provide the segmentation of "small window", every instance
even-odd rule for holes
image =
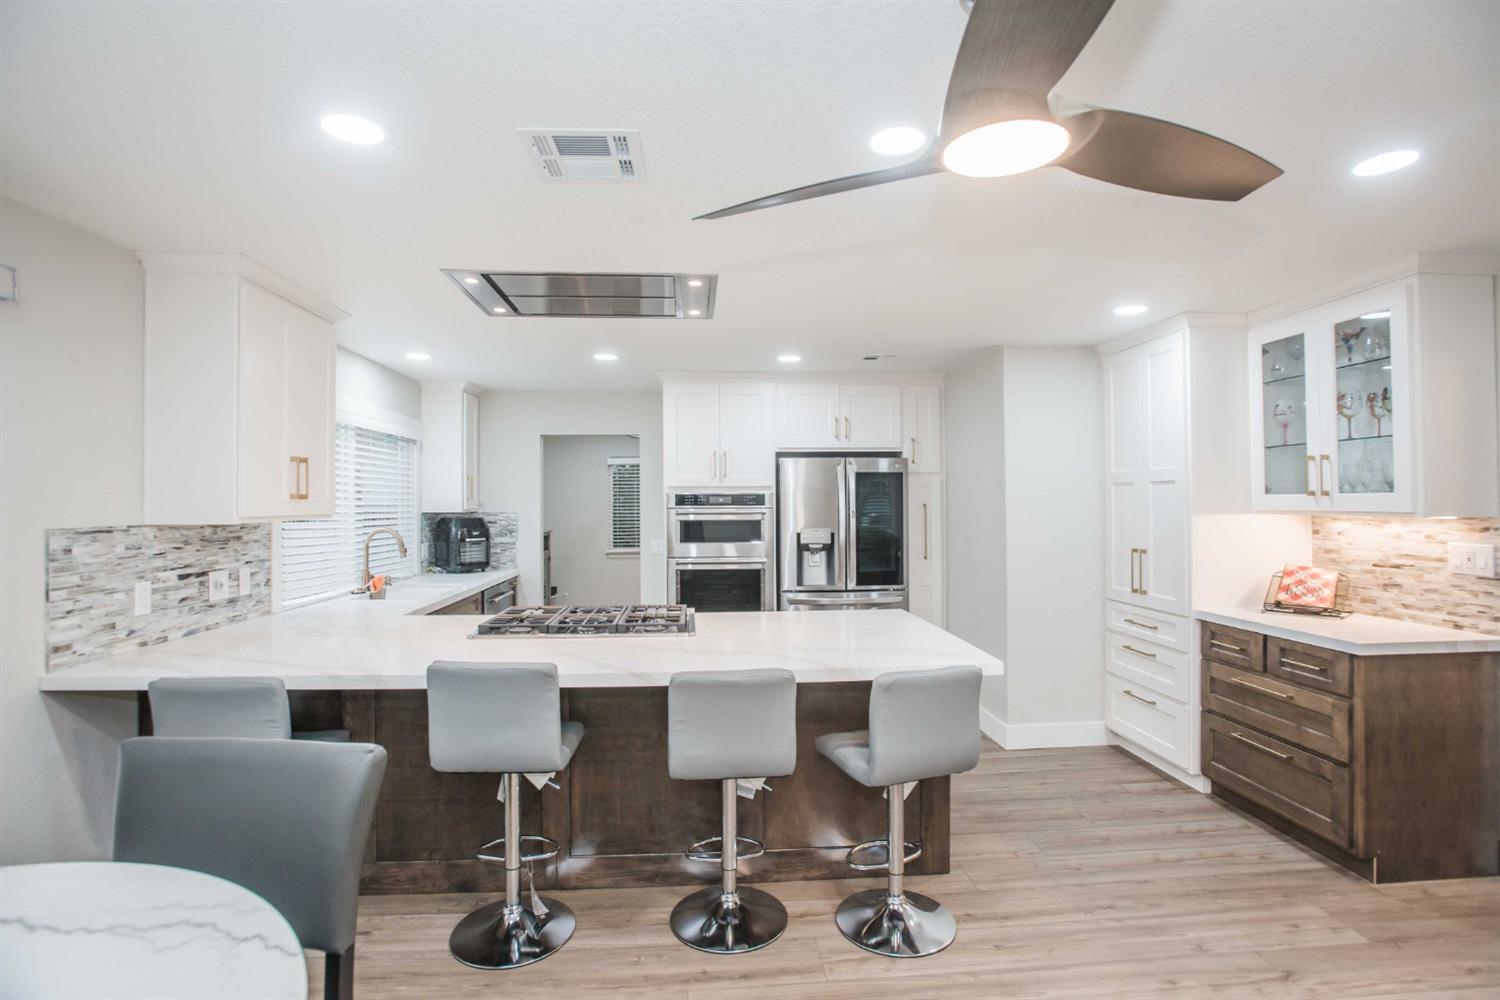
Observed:
[[[393,538],[384,533],[371,541],[371,574],[401,578],[417,574],[421,543],[418,495],[418,443],[413,439],[340,422],[335,434],[335,511],[331,518],[281,522],[280,529],[279,587],[282,608],[345,594],[361,583],[364,538],[373,528],[384,527],[396,529],[406,542],[407,554],[402,556]]]
[[[608,458],[611,522],[611,552],[640,552],[640,477],[638,457]]]

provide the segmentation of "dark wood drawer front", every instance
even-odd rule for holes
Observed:
[[[1348,697],[1353,691],[1353,671],[1352,658],[1344,653],[1272,637],[1266,637],[1266,671],[1275,676],[1298,685]]]
[[[1351,848],[1351,770],[1251,728],[1206,712],[1203,717],[1202,749],[1205,775],[1213,782],[1256,803],[1311,832],[1343,848]]]
[[[1205,658],[1256,672],[1264,671],[1264,635],[1212,623],[1203,622],[1200,654]]]
[[[1346,763],[1350,760],[1351,706],[1346,701],[1286,683],[1267,675],[1251,673],[1206,661],[1203,683],[1204,708],[1232,720],[1242,722],[1307,749]]]

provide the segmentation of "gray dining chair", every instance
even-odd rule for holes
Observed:
[[[284,684],[279,678],[243,677],[209,678],[159,678],[148,683],[153,735],[175,737],[225,737],[310,740],[326,742],[348,742],[350,735],[347,729],[297,732],[292,731],[289,699]]]
[[[355,938],[360,870],[388,757],[383,747],[359,743],[319,743],[272,739],[151,737],[126,740],[122,746],[115,816],[113,860],[162,865],[205,872],[244,886],[262,896],[285,917],[305,947],[325,952],[325,1000],[352,1000]]]

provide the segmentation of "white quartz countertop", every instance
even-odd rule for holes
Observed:
[[[1359,656],[1449,653],[1500,652],[1500,635],[1466,631],[1354,613],[1344,619],[1307,616],[1265,611],[1258,607],[1197,609],[1194,614],[1198,619],[1227,626],[1244,628],[1280,638],[1324,647]]]
[[[778,666],[792,670],[800,682],[864,681],[890,670],[977,664],[988,674],[1002,673],[1002,662],[921,618],[900,610],[853,610],[698,614],[694,635],[470,638],[485,615],[424,615],[515,575],[513,571],[397,581],[384,602],[351,596],[246,621],[155,646],[132,650],[43,675],[38,686],[52,692],[123,692],[144,690],[157,677],[273,676],[295,690],[424,689],[426,667],[435,660],[556,663],[564,688],[663,686],[680,671]]]

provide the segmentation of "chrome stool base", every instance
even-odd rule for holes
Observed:
[[[954,916],[944,905],[922,894],[907,891],[898,896],[891,896],[886,889],[859,892],[844,899],[836,911],[835,920],[844,936],[855,945],[867,951],[889,957],[906,958],[923,957],[941,952],[955,940],[957,927]]]
[[[482,907],[466,916],[451,932],[449,944],[451,955],[461,963],[474,968],[491,970],[517,968],[538,962],[560,949],[572,937],[577,920],[571,909],[557,900],[542,897],[549,912],[540,919],[528,908],[499,901]]]
[[[682,899],[675,907],[670,918],[671,929],[679,941],[696,950],[718,954],[733,954],[753,951],[769,945],[781,936],[788,924],[788,915],[784,906],[776,897],[756,888],[743,886],[728,894],[720,885],[703,888]]]

